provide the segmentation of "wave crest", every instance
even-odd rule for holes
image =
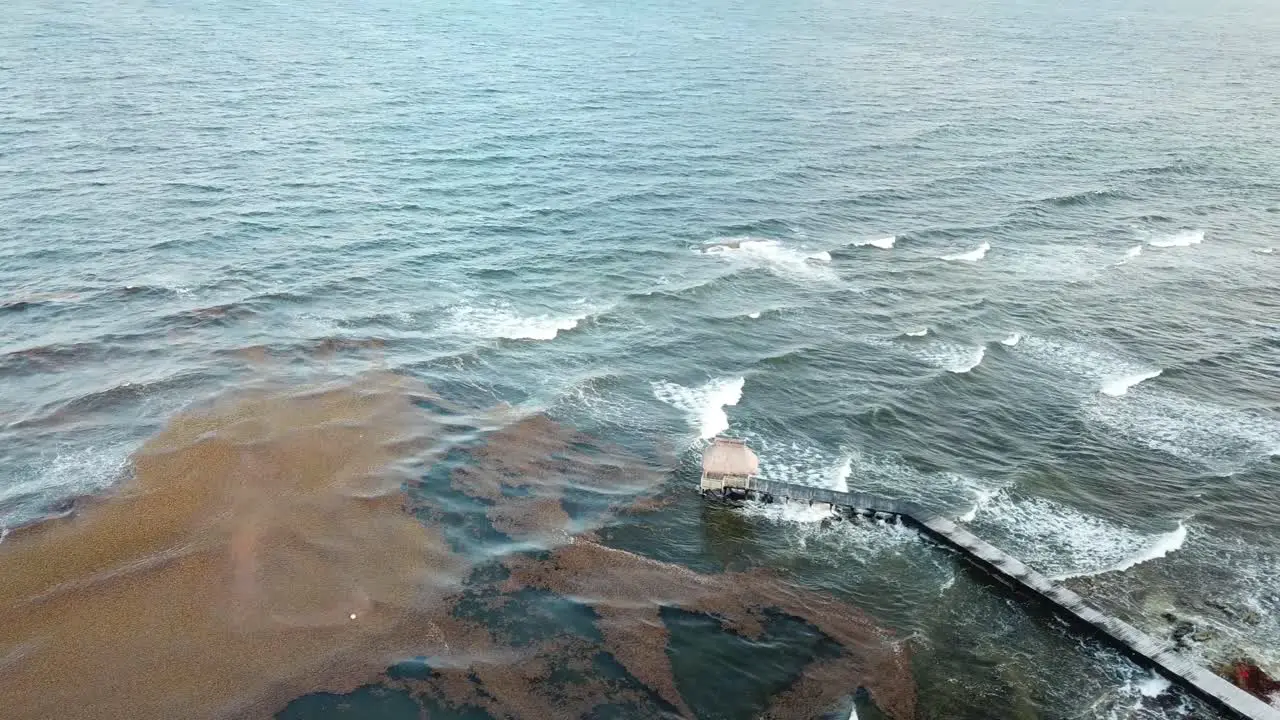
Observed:
[[[966,252],[943,256],[941,259],[949,261],[968,262],[977,262],[983,259],[991,247],[989,242],[984,241],[976,249]]]
[[[1202,243],[1205,237],[1204,231],[1200,230],[1184,230],[1173,234],[1154,237],[1147,241],[1150,246],[1159,248],[1186,247]]]
[[[894,247],[898,236],[891,235],[880,237],[854,241],[848,244],[857,247],[871,247],[888,250]]]
[[[534,314],[522,315],[506,304],[486,307],[463,306],[454,310],[452,327],[456,331],[485,338],[521,340],[552,340],[561,332],[572,330],[592,315],[590,311],[567,315]]]
[[[755,238],[738,238],[707,246],[698,251],[702,255],[715,257],[747,267],[766,269],[773,274],[787,279],[806,281],[812,280],[833,281],[837,276],[829,266],[832,260],[830,252],[806,250],[788,245],[776,240]]]
[[[652,383],[653,393],[657,399],[685,411],[689,421],[698,431],[700,439],[709,439],[729,429],[729,420],[724,407],[735,405],[741,400],[746,378],[740,377],[715,379],[699,387],[692,388],[665,381]]]

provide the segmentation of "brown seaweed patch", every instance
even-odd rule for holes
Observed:
[[[733,631],[758,639],[764,631],[765,610],[774,609],[808,622],[844,648],[840,658],[811,665],[793,687],[778,697],[771,711],[775,717],[803,717],[814,708],[825,709],[858,685],[869,689],[879,707],[893,718],[914,718],[917,700],[906,651],[861,611],[830,596],[791,586],[775,575],[759,572],[702,575],[686,568],[659,562],[579,538],[571,545],[559,548],[545,562],[527,557],[511,557],[506,563],[511,572],[503,587],[509,591],[527,587],[548,590],[590,604],[602,618],[601,627],[608,650],[636,677],[683,712],[689,714],[675,687],[671,665],[665,653],[668,631],[657,618],[661,605],[712,615]]]
[[[486,513],[494,528],[515,539],[524,540],[533,540],[548,544],[568,541],[571,519],[558,499],[550,498],[509,498],[493,506]]]
[[[570,518],[560,501],[571,493],[593,494],[603,499],[651,490],[662,478],[661,473],[624,450],[581,433],[541,413],[521,418],[493,432],[471,454],[471,462],[455,469],[451,477],[452,488],[491,504],[488,515],[495,528],[517,539],[567,540]],[[601,507],[601,519],[608,514],[611,508]]]
[[[387,666],[389,658],[410,650],[444,650],[451,639],[441,625],[464,569],[437,531],[404,513],[399,478],[389,469],[400,459],[399,448],[423,444],[434,423],[408,400],[408,383],[390,376],[373,376],[348,386],[248,393],[179,416],[141,448],[133,460],[134,478],[109,496],[84,506],[73,518],[39,525],[0,544],[0,614],[0,690],[6,718],[208,718],[267,714],[298,693],[357,685]]]

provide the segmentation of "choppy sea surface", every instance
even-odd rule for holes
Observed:
[[[465,590],[486,567],[592,534],[607,547],[704,574],[761,571],[860,609],[908,655],[921,718],[1184,718],[1213,715],[1114,652],[1042,615],[909,530],[875,523],[829,523],[806,507],[708,505],[694,494],[698,450],[720,432],[748,440],[769,479],[910,498],[970,524],[976,532],[1153,635],[1168,637],[1180,621],[1198,629],[1186,652],[1211,665],[1245,657],[1280,673],[1280,118],[1280,14],[1269,0],[738,2],[641,2],[400,0],[222,3],[193,0],[9,0],[0,9],[0,521],[0,574],[31,524],[140,488],[165,488],[167,473],[222,466],[223,455],[172,463],[172,454],[205,436],[175,421],[252,387],[362,387],[371,373],[422,385],[410,395],[449,417],[421,461],[410,488],[427,527],[490,517],[510,492],[463,491],[495,506],[468,507],[433,468],[507,427],[523,443],[533,416],[581,434],[555,451],[598,441],[657,470],[660,510],[591,513],[565,489],[559,540],[449,539],[474,567],[451,580]],[[767,662],[731,662],[734,652],[822,654],[810,645],[703,632],[697,612],[663,609],[677,695],[620,656],[652,712],[754,718],[769,701],[719,697],[706,684],[787,686]],[[372,684],[345,699],[309,694],[275,710],[288,717],[331,717],[351,706],[380,717],[417,717],[435,696]],[[362,453],[340,428],[383,428],[384,405],[357,420],[301,404],[279,414],[260,398],[234,412],[267,426],[314,412],[337,464]],[[372,561],[343,540],[310,536],[323,517],[357,524],[366,515],[336,510],[288,526],[354,573]],[[617,608],[564,581],[528,581],[611,622]],[[34,635],[0,635],[0,675],[20,673]],[[227,530],[231,558],[252,557],[266,521]],[[298,447],[269,455],[279,478],[316,470]],[[56,567],[82,555],[71,539],[39,561]],[[566,484],[617,502],[626,492],[595,487],[581,475]],[[104,580],[90,574],[62,579],[80,589]],[[231,712],[226,705],[191,708],[192,717]],[[405,543],[379,530],[358,542]],[[157,521],[142,499],[137,527]],[[289,683],[328,667],[295,667]],[[92,596],[66,606],[92,616]]]

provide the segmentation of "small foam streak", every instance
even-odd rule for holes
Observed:
[[[1114,397],[1125,395],[1130,388],[1146,380],[1157,377],[1162,374],[1162,369],[1154,369],[1109,380],[1104,383],[1100,390],[1103,394]]]
[[[950,255],[942,256],[941,259],[951,261],[969,262],[972,263],[982,260],[991,248],[990,242],[983,241],[978,248],[967,252]]]
[[[1187,247],[1202,243],[1205,237],[1204,231],[1198,230],[1185,230],[1173,234],[1156,237],[1148,240],[1148,244],[1154,247],[1160,248]]]

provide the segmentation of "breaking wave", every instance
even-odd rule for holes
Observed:
[[[1149,545],[1130,556],[1124,558],[1112,565],[1092,572],[1080,572],[1058,575],[1059,579],[1115,572],[1122,572],[1142,563],[1162,558],[1172,552],[1181,548],[1185,542],[1187,535],[1187,529],[1184,523],[1180,521],[1175,529],[1155,537]]]
[[[965,374],[978,367],[985,357],[986,346],[972,347],[949,343],[936,343],[914,351],[929,364],[954,374]]]
[[[1162,248],[1183,247],[1199,244],[1204,241],[1205,235],[1204,231],[1196,230],[1185,230],[1173,234],[1154,237],[1148,240],[1148,244],[1154,247]]]
[[[1227,466],[1234,467],[1280,452],[1280,421],[1261,414],[1216,406],[1155,389],[1131,399],[1119,400],[1097,395],[1082,406],[1086,419],[1139,445],[1200,464],[1216,467]]]
[[[882,249],[892,249],[895,245],[897,238],[896,236],[886,236],[874,238],[854,241],[848,244],[857,247],[872,247]]]
[[[991,247],[989,242],[984,241],[976,249],[966,252],[943,256],[940,259],[951,261],[971,262],[977,262],[983,259]]]
[[[807,250],[788,245],[776,240],[753,238],[732,239],[705,247],[698,251],[703,255],[715,257],[746,267],[763,268],[780,277],[792,280],[808,280],[831,281],[838,277],[829,266],[832,259],[829,252]]]
[[[522,314],[506,304],[485,307],[463,306],[454,309],[452,327],[456,331],[484,338],[522,340],[552,340],[561,332],[574,329],[584,320],[591,316],[591,311],[568,315]]]
[[[1128,389],[1146,380],[1157,377],[1162,374],[1162,369],[1155,369],[1124,376],[1106,381],[1103,385],[1100,390],[1103,394],[1114,397],[1123,395],[1127,393]]]
[[[995,543],[1046,575],[1058,578],[1076,577],[1124,570],[1141,563],[1160,558],[1181,547],[1186,537],[1186,527],[1180,523],[1172,532],[1151,536],[1044,498],[1015,498],[1007,491],[1001,490],[980,498],[974,509],[959,519],[983,530],[979,535],[989,534]]]
[[[741,399],[745,381],[743,377],[716,379],[695,388],[688,387],[665,381],[651,383],[656,398],[687,413],[689,423],[697,430],[700,439],[709,439],[729,429],[729,421],[725,408],[737,404]]]

